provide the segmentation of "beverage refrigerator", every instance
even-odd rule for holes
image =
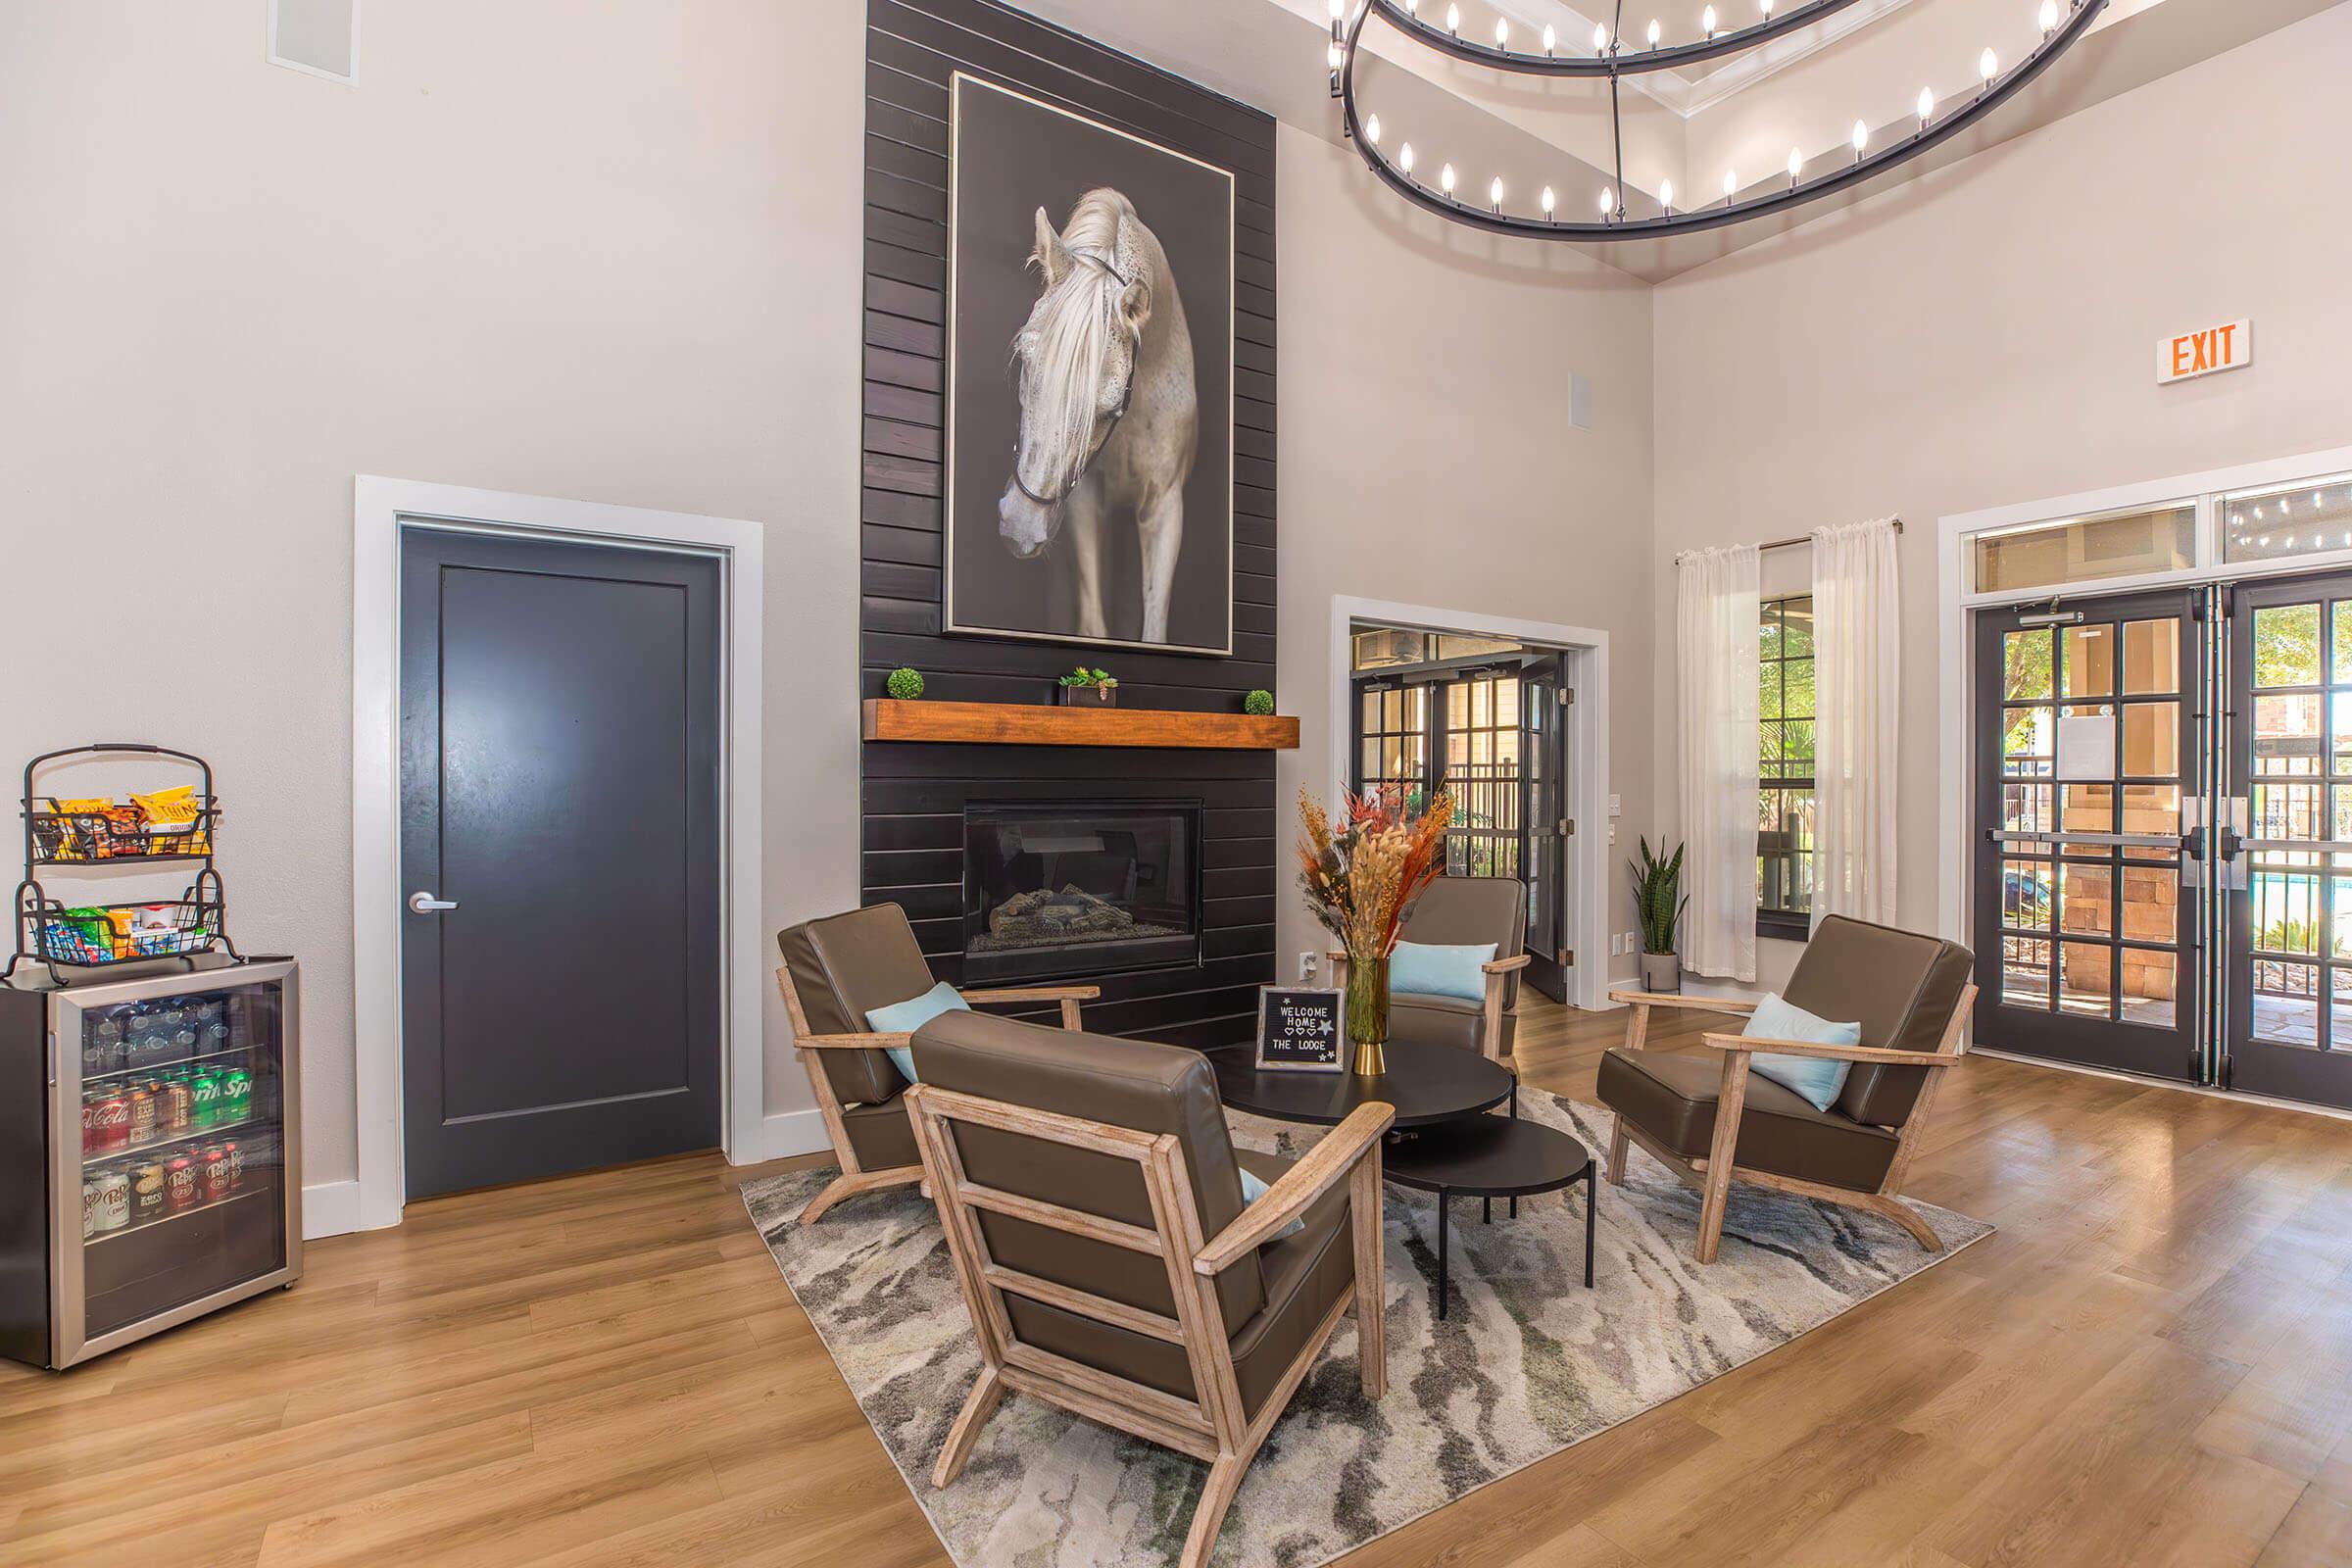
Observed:
[[[65,985],[37,964],[0,988],[0,1354],[38,1366],[65,1368],[262,1292],[291,1285],[301,1276],[297,965],[290,959],[236,960],[217,953],[121,967],[164,971]]]

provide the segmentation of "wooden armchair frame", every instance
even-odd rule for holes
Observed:
[[[1628,1142],[1637,1143],[1702,1195],[1695,1257],[1704,1264],[1717,1257],[1730,1186],[1734,1179],[1869,1211],[1895,1222],[1931,1253],[1942,1250],[1942,1243],[1926,1221],[1898,1199],[1944,1073],[1966,1054],[1960,1037],[1979,989],[1971,983],[1963,988],[1935,1053],[1776,1040],[1711,1032],[1701,1035],[1702,1045],[1722,1054],[1721,1076],[1710,1152],[1704,1159],[1688,1159],[1669,1151],[1618,1112],[1605,1167],[1611,1185],[1622,1185]],[[1734,1158],[1753,1053],[1758,1051],[1868,1064],[1926,1068],[1929,1073],[1897,1134],[1896,1152],[1879,1186],[1869,1193],[1735,1165]],[[1625,1050],[1638,1054],[1644,1046],[1651,1007],[1668,1007],[1749,1016],[1758,1004],[1754,1000],[1685,996],[1612,990],[1609,999],[1631,1004]]]
[[[810,1027],[788,966],[774,971],[795,1036],[794,1041],[841,1172],[803,1208],[798,1223],[813,1224],[834,1205],[853,1196],[920,1181],[924,1175],[920,1163],[868,1170],[863,1166],[847,1133],[843,1103],[833,1090],[816,1053],[828,1050],[881,1050],[908,1046],[912,1035],[904,1033],[816,1034]],[[1081,1004],[1101,997],[1099,985],[1065,985],[958,991],[968,1004],[993,1004],[1058,1002],[1061,1028],[1074,1031],[1082,1028]]]
[[[1522,953],[1510,957],[1491,960],[1482,965],[1485,981],[1481,1040],[1482,1054],[1516,1072],[1515,1058],[1499,1051],[1504,995],[1508,974],[1528,966],[1531,955]],[[1328,955],[1336,986],[1345,989],[1349,965],[1348,956],[1342,950],[1333,950]]]
[[[1361,1385],[1368,1398],[1384,1397],[1387,1378],[1382,1257],[1382,1140],[1395,1115],[1386,1102],[1360,1105],[1216,1237],[1204,1238],[1180,1140],[917,1084],[906,1095],[918,1148],[985,1364],[954,1423],[930,1477],[935,1488],[951,1486],[963,1471],[981,1432],[1009,1389],[1207,1462],[1211,1467],[1180,1558],[1180,1568],[1202,1568],[1243,1476],[1343,1316],[1352,1311],[1358,1320]],[[1355,1286],[1328,1311],[1252,1419],[1245,1414],[1216,1279],[1344,1180],[1348,1184]],[[975,1183],[965,1173],[951,1122],[987,1127],[1132,1161],[1140,1167],[1154,1220],[1149,1229]],[[1155,1258],[1166,1273],[1175,1315],[1155,1313],[1001,1265],[992,1259],[977,1218],[980,1211],[999,1213]],[[1017,1337],[1004,1298],[1009,1294],[1177,1346],[1184,1350],[1197,1396],[1188,1399],[1025,1344]]]

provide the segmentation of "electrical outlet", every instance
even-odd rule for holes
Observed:
[[[1311,949],[1298,953],[1298,980],[1303,984],[1311,984],[1316,980],[1319,970],[1319,961],[1317,954]]]
[[[1613,817],[1621,813],[1621,799],[1619,794],[1611,793],[1608,797],[1608,814]]]

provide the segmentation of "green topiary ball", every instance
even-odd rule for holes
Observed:
[[[1275,712],[1275,698],[1269,690],[1255,689],[1248,693],[1244,701],[1245,711],[1249,714],[1258,716],[1269,716]]]
[[[924,694],[925,684],[923,676],[912,667],[901,667],[892,671],[886,681],[886,691],[891,698],[906,701],[917,700]]]

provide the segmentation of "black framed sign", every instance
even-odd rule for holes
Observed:
[[[1262,1070],[1340,1073],[1345,1070],[1344,993],[1341,989],[1261,987],[1254,1064]]]

